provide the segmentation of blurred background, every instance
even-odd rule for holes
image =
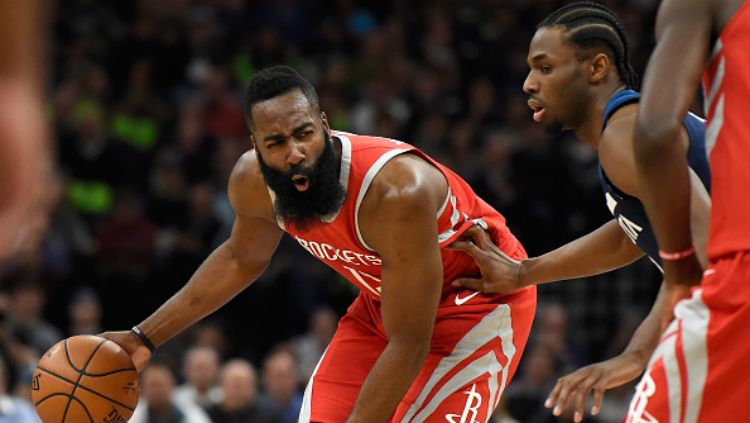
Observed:
[[[521,86],[527,72],[526,52],[537,23],[566,1],[548,0],[380,1],[224,0],[59,0],[53,7],[47,57],[46,112],[50,122],[59,176],[46,188],[55,202],[51,218],[38,228],[42,244],[23,249],[0,267],[0,349],[7,392],[27,398],[30,376],[40,354],[64,336],[132,327],[181,287],[209,252],[227,237],[234,217],[226,195],[226,181],[235,161],[250,146],[242,106],[243,86],[258,68],[284,63],[297,69],[317,87],[321,104],[334,129],[395,138],[414,144],[464,177],[476,192],[507,217],[509,226],[531,255],[544,253],[596,228],[610,218],[598,183],[595,152],[570,134],[550,135],[532,121]],[[161,349],[143,376],[143,404],[132,421],[154,422],[157,414],[179,410],[181,422],[295,422],[306,381],[356,290],[286,238],[264,276],[225,307]],[[554,418],[541,405],[557,377],[580,366],[618,354],[653,301],[661,279],[652,264],[644,261],[605,276],[541,286],[540,305],[524,359],[507,392],[496,422],[565,422],[570,417]],[[615,10],[626,24],[633,47],[632,62],[641,74],[653,44],[655,0],[601,0]],[[619,422],[633,389],[628,386],[609,393],[601,417],[587,421]]]

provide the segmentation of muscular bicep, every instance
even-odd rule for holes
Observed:
[[[633,145],[636,120],[636,110],[638,106],[634,104],[626,107],[616,113],[611,119],[601,137],[599,148],[599,157],[600,163],[610,181],[620,190],[636,198],[640,198],[640,192],[638,184],[638,175]],[[684,126],[680,125],[679,135],[682,151],[686,156],[689,146],[689,135]]]
[[[253,268],[257,266],[262,266],[265,268],[279,244],[283,231],[277,226],[263,218],[251,217],[245,217],[238,215],[235,220],[230,237],[227,244],[241,266],[247,268]]]
[[[382,258],[382,315],[386,331],[390,341],[397,340],[404,342],[425,344],[430,338],[442,286],[442,264],[438,241],[436,213],[441,203],[440,194],[442,189],[435,189],[436,185],[446,184],[441,174],[432,175],[432,167],[421,168],[419,164],[395,163],[388,165],[373,183],[374,187],[365,197],[360,215],[360,226],[366,242],[374,248]]]
[[[382,316],[387,335],[391,341],[395,338],[410,342],[427,342],[430,337],[442,286],[442,263],[437,239],[438,235],[434,210],[426,203],[425,199],[412,198],[405,201],[392,200],[384,202],[384,213],[376,228],[372,227],[367,233],[368,240],[382,258]]]
[[[620,109],[610,118],[599,142],[599,161],[609,180],[620,190],[634,197],[638,197],[637,174],[632,146],[633,134],[637,105],[631,104]]]
[[[265,267],[270,260],[278,245],[284,231],[276,224],[272,204],[269,195],[257,166],[257,161],[253,152],[247,152],[240,159],[235,166],[229,180],[228,191],[229,199],[236,216],[230,237],[226,244],[231,250],[239,265],[251,272],[257,271],[258,266]]]

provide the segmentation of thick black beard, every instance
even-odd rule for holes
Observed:
[[[274,207],[276,214],[299,230],[304,231],[312,224],[338,211],[343,204],[346,197],[346,192],[339,180],[340,162],[335,153],[330,135],[326,133],[324,149],[315,163],[309,166],[298,165],[284,172],[272,168],[267,165],[256,147],[256,153],[261,171],[268,186],[276,195]],[[309,179],[309,185],[307,190],[303,192],[298,191],[292,181],[293,175],[303,175]]]

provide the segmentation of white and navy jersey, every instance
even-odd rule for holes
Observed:
[[[631,240],[635,243],[656,263],[660,265],[661,261],[658,255],[658,247],[654,232],[648,219],[643,205],[640,200],[621,191],[608,179],[603,168],[599,165],[599,179],[605,196],[606,204],[613,216]],[[701,180],[706,189],[710,193],[710,174],[704,140],[705,125],[704,120],[689,112],[683,120],[683,125],[687,131],[689,139],[689,146],[687,154],[688,164]],[[609,101],[604,112],[602,127],[602,132],[606,127],[608,120],[620,107],[640,101],[640,93],[633,90],[623,90],[616,93]]]

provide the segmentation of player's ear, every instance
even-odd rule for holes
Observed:
[[[325,112],[321,111],[321,120],[323,127],[326,132],[330,132],[331,129],[328,121],[327,116]]]
[[[250,141],[250,145],[251,149],[256,147],[256,144],[254,136],[251,132],[249,136]]]
[[[604,53],[597,53],[593,58],[589,59],[589,64],[588,68],[589,74],[589,78],[590,82],[595,83],[599,83],[606,77],[609,72],[610,67],[611,63],[609,57]]]

